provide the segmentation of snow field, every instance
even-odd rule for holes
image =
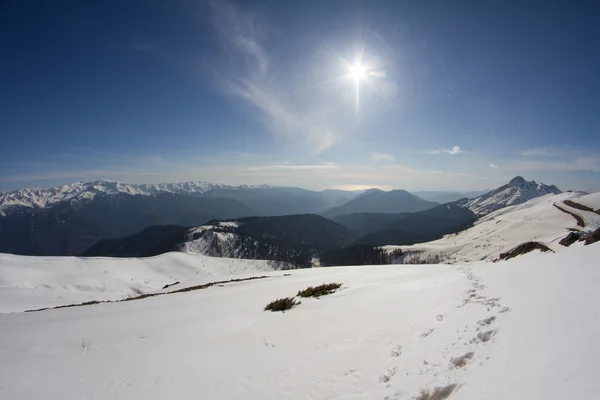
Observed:
[[[430,265],[342,267],[287,271],[290,276],[271,272],[272,278],[216,286],[203,290],[167,295],[140,300],[29,313],[0,314],[0,398],[36,399],[41,397],[63,399],[98,398],[133,399],[173,398],[188,399],[416,399],[422,389],[454,387],[451,399],[596,399],[600,393],[595,378],[599,372],[595,358],[600,352],[600,324],[592,317],[600,313],[600,294],[597,289],[600,273],[597,264],[600,246],[576,246],[556,254],[532,255],[498,263],[476,263],[465,266]],[[302,304],[285,313],[263,312],[264,305],[277,298],[293,295],[300,289],[328,282],[343,282],[342,290],[319,299],[302,299]],[[132,260],[114,260],[116,269]]]
[[[507,207],[487,215],[475,222],[474,226],[466,230],[435,241],[407,246],[384,246],[385,250],[392,251],[399,248],[407,255],[399,261],[409,262],[413,259],[434,260],[437,255],[439,262],[454,263],[476,262],[485,260],[490,261],[495,259],[502,253],[510,250],[520,244],[530,241],[537,241],[546,245],[554,251],[560,252],[567,249],[558,243],[571,230],[592,230],[600,227],[600,215],[572,208],[564,204],[565,199],[578,202],[580,198],[585,198],[582,193],[565,192],[561,194],[538,197],[520,205]],[[581,217],[587,224],[585,228],[579,227],[575,218],[555,207],[554,204]]]

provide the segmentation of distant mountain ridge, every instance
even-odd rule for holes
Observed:
[[[328,189],[321,191],[314,191],[293,187],[283,187],[264,185],[246,185],[234,186],[208,182],[198,181],[175,183],[145,184],[130,184],[100,179],[96,181],[86,182],[81,182],[44,189],[23,189],[6,193],[0,193],[0,217],[14,214],[27,213],[37,210],[52,207],[65,202],[73,206],[91,201],[100,196],[115,196],[119,195],[144,196],[155,196],[161,194],[173,194],[209,198],[229,198],[240,202],[253,211],[247,215],[267,216],[312,213],[321,213],[333,207],[344,204],[360,192]]]
[[[385,191],[378,189],[370,189],[356,196],[351,200],[340,206],[332,208],[322,215],[331,218],[341,215],[357,213],[387,213],[391,214],[407,212],[416,212],[429,209],[439,205],[439,203],[426,201],[404,190],[397,190]]]
[[[114,195],[98,194],[91,199],[83,202],[64,201],[47,208],[27,208],[25,212],[19,212],[0,217],[0,252],[18,254],[52,256],[79,255],[101,239],[117,238],[137,233],[151,225],[197,225],[216,218],[234,218],[250,215],[254,212],[235,199],[223,198],[206,198],[166,193],[148,196],[119,193]]]
[[[355,244],[379,246],[392,244],[401,245],[412,244],[437,239],[443,235],[460,231],[469,227],[476,219],[475,214],[470,210],[455,203],[439,205],[426,210],[413,213],[390,214],[360,213],[338,216],[333,219],[351,229],[359,236]]]
[[[341,248],[350,244],[355,240],[355,234],[347,228],[335,222],[314,214],[270,217],[245,217],[232,220],[215,220],[200,226],[191,227],[157,226],[149,228],[137,234],[120,239],[102,240],[83,253],[84,256],[106,256],[131,257],[152,256],[174,251],[218,257],[271,260],[308,268],[314,256],[328,250]]]
[[[81,182],[44,189],[32,189],[28,188],[9,192],[0,192],[0,217],[16,211],[23,211],[23,209],[36,209],[50,207],[62,202],[83,202],[92,200],[99,195],[113,195],[122,194],[148,196],[164,193],[181,194],[201,194],[218,189],[241,190],[264,188],[268,188],[268,185],[254,186],[245,185],[239,186],[232,186],[200,181],[192,182],[149,184],[129,184],[101,179],[96,181]]]
[[[526,181],[522,176],[517,176],[504,185],[485,194],[476,198],[467,201],[464,205],[478,215],[485,215],[502,208],[513,205],[521,204],[532,199],[549,194],[558,194],[562,193],[560,189],[553,185],[538,184],[534,181]]]
[[[410,192],[413,194],[425,200],[430,201],[437,202],[441,204],[453,202],[462,199],[466,198],[470,199],[480,196],[490,191],[489,190],[471,191],[466,192],[446,191],[426,191]]]
[[[344,244],[399,244],[431,239],[441,234],[453,232],[470,223],[470,215],[461,213],[455,206],[438,209],[439,205],[403,190],[384,191],[379,189],[370,189],[362,192],[337,190],[312,191],[295,187],[249,186],[233,186],[204,182],[192,182],[136,185],[99,180],[91,182],[79,182],[47,189],[26,189],[0,194],[0,251],[14,254],[51,256],[80,255],[102,239],[108,240],[101,244],[118,256],[129,251],[140,256],[137,239],[124,243],[122,249],[113,249],[110,240],[137,234],[152,225],[198,226],[212,220],[238,219],[244,217],[261,217],[292,216],[298,214],[317,214],[336,220],[351,228],[355,241]],[[456,204],[481,216],[498,209],[550,193],[561,193],[556,186],[528,182],[521,177],[516,177],[507,184],[474,199],[463,199]],[[162,237],[164,230],[158,229],[145,232],[146,238],[156,244]],[[430,213],[399,218],[402,213],[417,213],[432,209]],[[287,238],[284,225],[278,234]],[[319,231],[311,233],[324,240]],[[316,220],[317,226],[327,226]],[[309,223],[307,217],[299,220]]]

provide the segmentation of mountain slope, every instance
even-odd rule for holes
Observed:
[[[92,182],[81,182],[48,189],[25,189],[9,193],[0,193],[0,251],[28,255],[79,255],[101,239],[109,239],[135,234],[148,226],[174,224],[184,226],[195,226],[212,219],[227,219],[245,216],[263,216],[321,212],[354,196],[357,192],[333,191],[317,192],[291,187],[247,186],[230,186],[204,182],[194,182],[134,185],[100,180]],[[128,252],[116,252],[122,255]]]
[[[384,191],[377,189],[370,189],[358,195],[351,200],[341,206],[332,208],[323,214],[327,217],[332,218],[340,215],[356,213],[394,213],[415,212],[429,209],[439,204],[426,201],[403,190]]]
[[[326,192],[318,192],[292,187],[265,187],[260,188],[241,190],[234,188],[214,188],[199,195],[203,197],[211,197],[230,198],[240,202],[255,211],[254,216],[278,216],[296,214],[319,213],[337,204],[341,199],[352,198],[352,193],[347,191],[345,196],[340,193],[336,196]]]
[[[93,258],[22,256],[0,253],[0,319],[4,313],[21,312],[25,310],[61,306],[89,301],[114,301],[136,296],[142,293],[154,293],[162,291],[162,288],[178,281],[199,284],[234,278],[244,278],[259,275],[276,270],[277,265],[267,260],[243,260],[209,257],[197,254],[186,254],[177,252],[149,258]],[[2,392],[4,386],[0,386],[0,396]]]
[[[600,228],[600,216],[594,212],[576,209],[567,205],[568,201],[578,202],[580,198],[584,201],[591,197],[581,192],[567,192],[559,194],[538,197],[521,204],[503,208],[478,219],[471,228],[435,241],[407,246],[386,246],[387,251],[401,250],[404,254],[399,261],[404,263],[423,262],[436,262],[455,263],[496,260],[500,255],[526,242],[535,241],[545,245],[555,252],[560,252],[568,248],[558,243],[570,232],[590,232]],[[578,221],[572,214],[576,215],[584,223],[584,227],[578,226]]]
[[[336,222],[347,227],[360,236],[363,236],[384,229],[394,221],[410,215],[412,213],[401,213],[397,214],[381,213],[354,213],[348,214],[338,215],[330,219]]]
[[[0,397],[4,399],[82,399],[86,398],[139,399],[165,398],[248,399],[304,398],[319,399],[415,399],[432,398],[444,388],[452,400],[533,399],[553,400],[598,398],[597,384],[600,325],[594,316],[600,314],[599,268],[600,244],[569,249],[559,254],[535,255],[500,263],[481,263],[451,267],[440,265],[319,268],[286,272],[264,272],[265,263],[175,254],[149,259],[50,259],[10,256],[10,268],[4,268],[0,280],[0,306],[5,314],[0,314],[0,371]],[[44,307],[69,300],[84,301],[132,296],[139,290],[145,293],[170,292],[160,287],[180,280],[176,288],[189,288],[205,282],[224,280],[223,276],[267,276],[258,280],[220,284],[205,289],[124,302],[24,313],[22,309]],[[319,299],[303,299],[301,304],[284,314],[263,311],[265,304],[311,286],[330,282],[342,282],[342,290]],[[0,265],[7,265],[6,256],[0,256]],[[240,266],[248,264],[248,269],[240,275]]]
[[[406,245],[428,241],[439,238],[445,234],[453,233],[461,231],[472,225],[476,218],[475,214],[467,208],[461,207],[455,204],[445,204],[423,211],[397,217],[389,220],[385,226],[378,230],[365,235],[357,239],[356,243],[361,244],[368,244],[376,246],[380,246],[392,244],[401,245]]]
[[[122,238],[106,239],[102,239],[83,253],[81,257],[96,257],[100,256],[107,257],[139,257],[148,254],[149,251],[162,243],[168,238],[180,232],[184,228],[178,225],[158,225],[151,226],[136,234]]]
[[[223,221],[213,220],[204,225],[191,228],[163,227],[154,227],[151,233],[147,230],[126,238],[100,242],[84,253],[84,255],[107,256],[153,256],[172,251],[180,251],[192,254],[202,254],[210,256],[251,259],[265,259],[289,263],[294,265],[306,267],[310,266],[312,257],[326,250],[343,247],[354,242],[355,234],[345,227],[318,215],[307,214],[272,217],[245,217],[234,220]],[[148,240],[149,233],[153,238],[162,237],[161,241]],[[123,252],[132,248],[136,252]]]
[[[0,252],[29,255],[79,255],[102,239],[122,237],[134,234],[151,225],[197,225],[216,218],[223,219],[249,215],[254,212],[237,201],[230,199],[209,199],[165,193],[147,196],[123,194],[97,195],[92,199],[82,203],[72,204],[68,202],[61,202],[51,207],[31,210],[27,213],[14,214],[0,218]]]
[[[456,192],[444,191],[427,191],[413,192],[411,193],[425,200],[430,201],[436,202],[442,204],[456,201],[465,198],[473,198],[478,197],[490,191],[486,190],[484,191]]]
[[[552,185],[537,184],[535,181],[527,181],[519,175],[506,184],[483,195],[466,202],[465,206],[472,210],[476,215],[485,215],[504,207],[512,205],[521,204],[531,199],[549,194],[557,194],[562,193],[556,186]]]

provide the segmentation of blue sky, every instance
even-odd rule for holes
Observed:
[[[468,190],[493,188],[516,175],[568,189],[600,190],[600,32],[596,22],[600,14],[594,2],[450,1],[318,1],[314,0],[218,1],[111,1],[3,2],[0,49],[0,191],[38,187],[102,178],[134,183],[204,180],[233,184],[276,184],[316,189],[377,187],[416,190]],[[353,66],[363,73],[352,75]]]

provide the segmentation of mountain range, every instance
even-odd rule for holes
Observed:
[[[309,267],[313,257],[331,249],[341,248],[350,244],[356,239],[355,233],[342,225],[320,216],[312,214],[265,217],[245,217],[233,220],[211,221],[203,225],[191,228],[168,226],[160,226],[148,228],[138,234],[121,239],[108,239],[100,241],[85,252],[83,256],[102,256],[135,257],[152,256],[174,251],[220,257],[252,259],[265,259],[284,263],[297,267]]]
[[[126,195],[150,197],[162,194],[170,194],[209,198],[229,198],[243,203],[252,210],[247,215],[284,215],[294,213],[315,213],[324,211],[332,207],[343,204],[360,192],[356,191],[326,190],[318,192],[292,187],[274,187],[266,185],[254,186],[247,185],[233,186],[199,181],[193,182],[150,184],[128,184],[102,180],[87,182],[81,182],[45,189],[24,189],[6,193],[0,193],[0,216],[12,215],[52,207],[59,204],[66,203],[74,206],[92,201],[99,197]]]
[[[521,177],[516,177],[507,184],[474,199],[466,199],[440,206],[437,202],[429,201],[403,190],[384,191],[379,189],[360,191],[329,190],[313,191],[291,187],[253,186],[232,186],[202,182],[133,185],[107,181],[81,182],[48,189],[25,189],[9,193],[0,193],[0,252],[30,255],[81,255],[103,240],[119,240],[137,234],[152,226],[161,225],[185,227],[201,226],[209,221],[224,221],[252,216],[261,217],[300,214],[317,214],[332,219],[352,232],[352,239],[340,245],[366,244],[371,245],[394,244],[409,244],[433,239],[469,226],[476,219],[469,210],[479,215],[549,193],[559,193],[558,188],[526,181]],[[157,244],[163,240],[164,229],[155,228],[145,234]],[[275,227],[279,222],[273,219],[268,226]],[[133,247],[138,246],[139,237],[131,242]],[[438,197],[446,193],[451,196],[450,192],[436,192]],[[130,245],[119,242],[125,249]],[[134,255],[141,255],[139,248]]]
[[[327,265],[340,265],[337,261],[358,265],[357,258],[367,263],[379,263],[383,261],[372,247],[389,244],[409,245],[439,238],[444,234],[457,232],[470,226],[475,219],[475,214],[466,208],[450,204],[415,213],[391,214],[380,214],[362,213],[339,217],[335,221],[313,214],[266,217],[245,217],[232,220],[210,221],[206,224],[195,227],[157,226],[148,228],[137,234],[120,239],[108,239],[102,240],[83,253],[83,256],[126,257],[136,257],[153,256],[174,251],[220,257],[255,259],[266,259],[303,267],[310,267],[314,259],[327,259]],[[362,231],[365,225],[371,226],[371,231]]]

